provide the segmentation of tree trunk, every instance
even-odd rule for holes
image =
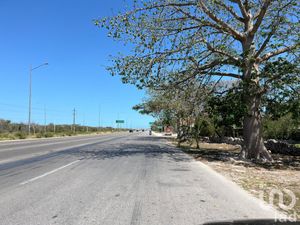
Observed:
[[[261,116],[260,109],[261,96],[256,94],[244,97],[247,104],[247,109],[248,111],[244,118],[243,131],[244,145],[243,143],[242,156],[244,158],[258,160],[272,161],[272,158],[270,154],[267,150],[264,144],[262,124],[262,120]]]
[[[199,140],[200,141],[198,137],[196,139],[196,148],[199,149],[200,148],[199,144]]]
[[[177,118],[176,124],[177,130],[177,143],[179,148],[181,145],[181,140],[182,136],[181,125],[180,118],[178,115]]]

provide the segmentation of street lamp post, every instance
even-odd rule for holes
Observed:
[[[29,107],[28,122],[28,133],[30,136],[31,130],[31,106],[32,90],[32,71],[41,67],[44,66],[48,65],[47,61],[46,63],[44,63],[36,67],[32,68],[32,66],[30,66],[29,81]]]

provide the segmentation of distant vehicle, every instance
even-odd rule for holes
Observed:
[[[171,126],[166,126],[165,129],[165,134],[163,135],[168,136],[172,136],[172,130],[173,130]]]
[[[133,130],[131,129],[130,128],[129,133],[133,133]]]
[[[146,130],[142,129],[142,133],[143,132]]]

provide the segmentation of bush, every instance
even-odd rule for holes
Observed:
[[[288,115],[283,116],[276,120],[273,120],[269,118],[265,118],[263,122],[264,128],[264,137],[268,139],[282,139],[284,140],[291,139],[293,135],[297,132],[298,125],[296,121],[293,119],[291,114],[286,114]]]
[[[16,139],[16,138],[13,134],[9,133],[0,133],[0,139],[7,139],[11,140],[12,139]]]
[[[51,132],[47,132],[49,133],[45,133],[44,136],[45,137],[47,138],[54,137],[54,134]]]
[[[42,138],[43,137],[41,133],[37,133],[36,136],[36,138]]]
[[[209,118],[204,117],[200,117],[196,120],[194,128],[194,132],[195,132],[197,136],[213,136],[215,134],[215,130],[213,125]]]
[[[20,139],[26,139],[27,138],[27,134],[23,132],[19,132],[15,133],[15,136]]]
[[[291,134],[291,139],[296,141],[300,141],[300,129],[296,130]],[[300,144],[299,147],[300,149]]]

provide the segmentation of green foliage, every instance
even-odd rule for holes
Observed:
[[[277,57],[281,53],[285,53],[289,59],[295,58],[299,45],[299,10],[300,4],[298,0],[277,0],[267,1],[263,4],[260,0],[239,1],[223,0],[193,1],[185,0],[160,0],[158,1],[135,1],[131,8],[112,16],[94,21],[95,25],[108,30],[108,36],[129,45],[133,48],[131,55],[119,55],[113,58],[113,65],[108,68],[112,75],[121,75],[123,83],[131,83],[140,88],[147,87],[154,88],[159,87],[163,88],[167,84],[175,84],[189,77],[214,76],[227,76],[237,78],[243,78],[240,74],[250,70],[254,79],[258,74],[254,67],[255,62],[260,70],[266,61]],[[265,76],[265,79],[274,79],[273,75]],[[229,71],[239,71],[239,73],[226,73]],[[275,53],[278,49],[283,50],[279,53]],[[280,76],[274,78],[280,81]]]
[[[52,132],[48,132],[44,134],[44,137],[47,138],[54,137],[54,133]]]
[[[296,131],[292,133],[291,138],[292,140],[300,142],[300,129],[296,130]]]
[[[26,139],[27,138],[27,134],[23,132],[19,132],[15,133],[15,136],[19,139]]]
[[[221,95],[217,94],[210,97],[207,103],[207,111],[212,119],[217,133],[221,136],[227,135],[232,136],[233,131],[233,127],[242,127],[243,119],[247,110],[245,105],[243,104],[242,95],[241,91],[237,88],[232,88],[227,91]]]
[[[195,123],[193,129],[194,135],[199,136],[206,136],[210,137],[214,135],[215,133],[215,129],[212,122],[211,122],[209,118],[204,116],[199,116],[195,121]]]
[[[203,95],[208,96],[203,89],[204,84],[209,87],[209,93],[213,93],[215,84],[225,77],[239,80],[241,90],[230,90],[226,94],[211,95],[208,105],[207,110],[213,121],[217,132],[224,134],[230,133],[233,126],[242,127],[243,116],[252,117],[260,114],[260,109],[265,108],[266,114],[272,114],[274,118],[281,118],[288,103],[289,108],[288,112],[294,111],[294,115],[299,115],[299,105],[296,101],[288,102],[285,96],[282,92],[278,95],[281,99],[274,105],[270,99],[263,99],[264,106],[257,101],[257,107],[249,107],[253,99],[258,99],[265,94],[273,95],[269,87],[274,87],[276,92],[283,87],[288,93],[294,88],[291,82],[300,75],[291,72],[294,66],[286,62],[295,62],[299,58],[300,8],[300,0],[271,0],[266,1],[256,0],[241,1],[223,0],[192,1],[188,0],[161,0],[157,1],[134,1],[133,8],[115,16],[94,21],[96,25],[106,28],[110,37],[129,44],[133,49],[129,55],[118,55],[112,59],[112,66],[108,68],[112,75],[120,75],[123,82],[133,84],[140,88],[148,88],[152,90],[167,90],[167,95],[154,102],[155,107],[150,103],[137,108],[141,112],[156,115],[165,122],[170,123],[170,119],[189,132],[193,120],[203,113],[206,102],[200,98],[192,81],[187,84],[188,80],[198,80],[197,84]],[[286,61],[276,61],[280,55],[285,57]],[[252,140],[258,144],[260,136],[256,135],[257,140]],[[276,109],[282,106],[279,115]],[[254,151],[246,146],[246,151]],[[255,132],[255,128],[247,133]]]
[[[34,136],[37,138],[42,138],[43,136],[43,134],[42,133],[38,133]]]
[[[286,115],[275,120],[274,120],[270,118],[264,118],[264,137],[270,139],[282,139],[286,140],[291,138],[294,133],[297,132],[299,124],[294,120],[291,113],[290,113]]]
[[[41,125],[36,124],[32,124],[32,135],[37,138],[48,138],[56,136],[71,136],[79,134],[83,134],[103,132],[112,132],[118,130],[111,127],[100,127],[102,128],[94,127],[85,127],[87,126],[76,125],[76,134],[72,130],[72,125],[56,125],[54,134],[54,124],[50,124],[46,127]],[[10,140],[17,139],[23,139],[27,138],[28,134],[28,128],[27,124],[21,123],[16,123],[6,120],[0,119],[0,139]],[[45,127],[48,130],[45,133]]]
[[[0,141],[1,139],[8,140],[12,140],[16,139],[15,135],[12,133],[0,133]]]
[[[262,73],[262,77],[269,77],[273,76],[280,77],[280,80],[273,79],[266,82],[265,85],[267,85],[267,92],[263,99],[263,105],[265,108],[265,113],[270,117],[275,120],[288,114],[291,113],[294,119],[299,120],[300,116],[300,70],[298,64],[288,62],[286,59],[279,58],[277,61],[269,63],[266,65]]]

